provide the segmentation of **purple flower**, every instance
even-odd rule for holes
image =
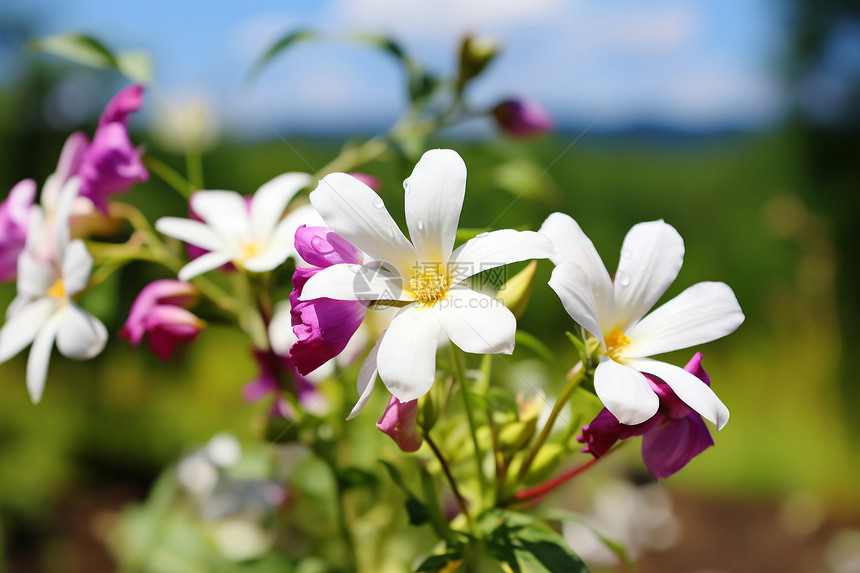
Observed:
[[[293,331],[299,340],[290,347],[289,357],[301,374],[308,374],[343,351],[349,341],[364,319],[369,303],[364,301],[345,301],[322,298],[305,301],[299,301],[303,287],[309,279],[323,268],[342,263],[361,264],[363,260],[362,252],[326,227],[312,227],[302,226],[296,231],[295,246],[298,253],[311,267],[297,268],[293,277],[293,291],[290,296]]]
[[[127,125],[130,114],[141,108],[143,87],[139,85],[131,85],[118,92],[105,108],[92,141],[79,159],[79,165],[70,169],[70,174],[76,174],[81,178],[80,196],[89,198],[100,211],[106,211],[108,195],[124,192],[136,183],[148,180],[149,176],[141,160],[141,153],[132,145],[127,132]]]
[[[321,410],[317,406],[320,396],[313,382],[300,374],[291,363],[288,357],[281,356],[271,351],[264,351],[255,348],[252,353],[259,366],[260,372],[259,377],[244,386],[242,393],[244,400],[248,402],[257,402],[271,393],[275,398],[271,414],[289,418],[291,410],[289,403],[283,398],[283,392],[285,387],[292,389],[304,409],[312,412]]]
[[[205,325],[203,321],[185,308],[193,303],[196,298],[196,290],[191,284],[171,279],[156,280],[146,286],[139,294],[132,305],[129,317],[119,334],[120,338],[127,339],[133,346],[138,346],[146,334],[149,349],[163,361],[167,361],[172,355],[177,345],[190,343],[194,340]]]
[[[655,478],[668,477],[683,468],[687,463],[714,443],[706,425],[699,414],[678,398],[665,382],[649,374],[645,374],[649,384],[659,398],[659,409],[653,417],[642,423],[634,425],[623,425],[608,409],[603,409],[590,424],[582,428],[582,435],[576,439],[587,444],[582,451],[598,457],[605,455],[616,442],[634,436],[643,436],[642,453],[644,462],[648,470]],[[702,354],[697,352],[684,369],[697,377],[710,387],[709,377],[701,365]]]
[[[34,202],[36,191],[36,183],[29,178],[20,182],[13,187],[8,196],[0,205],[0,281],[4,282],[14,280],[17,275],[17,264],[18,256],[25,247],[30,216],[30,209]]]
[[[377,428],[391,437],[404,452],[413,452],[419,449],[423,442],[423,439],[417,430],[417,399],[406,402],[400,402],[396,397],[392,396],[382,417],[376,424]]]
[[[553,129],[554,125],[552,118],[538,103],[530,100],[509,99],[502,102],[493,107],[490,111],[500,129],[510,136],[518,138],[532,138]]]

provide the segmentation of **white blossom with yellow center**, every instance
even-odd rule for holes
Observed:
[[[294,237],[296,229],[303,224],[318,225],[322,222],[311,206],[306,205],[284,214],[288,204],[300,190],[310,184],[312,177],[303,173],[292,172],[283,174],[262,185],[247,202],[245,197],[235,191],[207,190],[195,192],[190,199],[190,208],[202,221],[172,217],[160,218],[155,225],[160,232],[209,251],[190,262],[179,271],[178,278],[185,281],[230,262],[240,268],[253,272],[263,272],[272,270],[294,255]]]
[[[89,281],[93,260],[81,240],[69,241],[68,219],[80,184],[76,177],[69,180],[58,193],[61,207],[48,225],[42,223],[42,209],[34,208],[31,213],[32,220],[40,224],[31,225],[32,233],[42,237],[28,236],[28,247],[18,257],[17,295],[7,311],[7,320],[0,331],[0,363],[8,360],[32,343],[26,370],[26,383],[33,402],[38,404],[43,393],[51,352],[55,342],[60,353],[67,357],[80,360],[92,358],[103,350],[108,336],[105,326],[96,318],[78,306],[72,299],[84,289]],[[46,259],[41,251],[30,249],[34,245],[49,245],[53,245],[45,251],[53,255]]]
[[[484,354],[513,352],[516,326],[514,315],[500,302],[469,287],[462,281],[479,272],[522,260],[548,257],[555,252],[551,241],[536,232],[503,230],[483,234],[454,249],[455,236],[465,193],[466,167],[459,155],[451,150],[434,150],[426,152],[404,184],[406,220],[412,242],[402,233],[375,192],[353,177],[342,173],[327,175],[310,195],[310,201],[330,228],[375,260],[371,265],[337,264],[322,270],[305,283],[301,300],[324,298],[343,300],[397,301],[401,307],[377,342],[359,376],[358,388],[361,398],[352,415],[359,411],[369,396],[377,374],[391,393],[402,402],[414,400],[428,391],[435,378],[435,358],[438,342],[442,333],[463,351]]]
[[[601,343],[601,358],[594,377],[595,391],[606,407],[623,424],[634,425],[646,421],[658,411],[659,399],[642,373],[650,374],[664,381],[686,404],[721,429],[727,421],[730,412],[709,387],[683,368],[646,357],[689,347],[714,340],[733,332],[745,319],[732,289],[721,282],[704,282],[694,285],[650,314],[645,315],[673,282],[681,268],[684,254],[683,240],[673,227],[659,220],[635,225],[625,238],[617,271],[613,281],[591,242],[572,218],[562,213],[553,213],[539,230],[554,242],[559,253],[551,259],[556,264],[549,285],[557,293],[570,316]]]

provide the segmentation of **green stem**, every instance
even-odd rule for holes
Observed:
[[[480,498],[483,503],[483,496],[487,489],[487,481],[483,471],[482,458],[482,453],[478,443],[477,434],[477,429],[470,401],[468,395],[468,389],[466,383],[466,377],[460,354],[452,342],[449,346],[451,354],[451,359],[454,370],[455,378],[459,384],[470,431],[472,443],[474,448],[474,456],[476,464],[477,475],[480,487]]]
[[[347,514],[346,501],[346,492],[340,478],[336,455],[328,450],[327,445],[314,440],[312,448],[319,458],[323,460],[330,470],[336,486],[337,502],[337,518],[339,530],[346,549],[348,565],[348,571],[359,572],[357,553],[355,541],[353,538]]]
[[[186,199],[190,198],[192,191],[192,184],[176,171],[160,160],[147,154],[143,159],[144,164],[148,170],[156,175]]]
[[[431,438],[428,433],[424,433],[424,439],[430,447],[441,466],[444,474],[450,486],[456,502],[461,511],[465,516],[471,527],[473,524],[473,520],[468,508],[468,504],[460,492],[446,459],[439,448]]]
[[[517,481],[521,481],[525,477],[539,450],[546,441],[551,433],[556,420],[562,409],[567,403],[573,393],[583,380],[585,375],[585,369],[581,363],[579,363],[572,374],[567,384],[558,397],[555,403],[548,419],[536,441],[532,447],[523,463],[517,476]]]

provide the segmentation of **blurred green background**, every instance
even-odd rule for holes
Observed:
[[[701,280],[723,280],[733,287],[748,318],[735,335],[701,348],[714,388],[731,410],[731,422],[715,437],[716,445],[667,482],[682,506],[699,509],[700,521],[724,509],[719,527],[783,527],[785,534],[773,543],[813,547],[819,563],[830,533],[842,527],[860,527],[860,382],[853,360],[858,339],[857,261],[860,175],[860,15],[852,2],[794,2],[779,67],[791,104],[779,121],[754,130],[685,130],[645,126],[584,132],[584,126],[564,125],[547,137],[522,143],[487,133],[441,134],[432,145],[457,149],[470,170],[462,227],[535,228],[553,211],[569,212],[592,238],[611,271],[625,233],[635,222],[662,218],[676,227],[686,242],[685,266],[664,300]],[[104,354],[92,362],[78,363],[53,355],[45,398],[39,406],[31,405],[24,386],[25,354],[0,366],[0,571],[111,571],[110,561],[93,532],[102,517],[144,496],[161,468],[221,430],[231,430],[244,441],[254,441],[253,423],[267,406],[240,401],[240,387],[256,375],[247,340],[240,334],[217,325],[205,331],[185,355],[166,364],[113,338]],[[121,83],[117,78],[52,59],[16,53],[22,69],[0,86],[0,190],[30,176],[41,182],[53,169],[68,129],[59,129],[45,116],[55,87],[75,76],[95,87],[104,102]],[[203,159],[207,186],[249,192],[280,172],[324,166],[353,134],[303,135],[240,137],[227,131],[208,150]],[[573,356],[562,334],[571,323],[546,283],[552,267],[542,262],[529,309],[519,324],[571,362]],[[166,273],[149,265],[137,264],[85,302],[116,334],[139,287]],[[379,178],[391,213],[402,213],[401,183],[414,164],[400,157],[361,167]],[[182,201],[156,178],[125,196],[151,216],[182,213]],[[137,123],[133,140],[182,172],[184,157],[160,144],[145,125]],[[836,74],[843,104],[814,105],[817,92],[804,87],[823,74]],[[7,51],[33,36],[29,21],[9,18],[0,21]],[[834,72],[832,39],[846,31],[854,54]],[[798,533],[789,526],[796,506],[811,530]],[[0,287],[3,303],[14,297],[14,284]],[[71,129],[94,129],[94,114]],[[671,357],[679,364],[690,358],[686,351]],[[625,452],[635,466],[638,447]],[[753,571],[734,564],[724,571]],[[751,553],[771,547],[763,540]],[[533,358],[525,348],[517,358]]]

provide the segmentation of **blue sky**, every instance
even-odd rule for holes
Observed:
[[[343,42],[344,35],[356,31],[388,32],[436,71],[453,71],[457,39],[465,31],[491,36],[504,45],[504,52],[468,94],[474,104],[488,106],[506,96],[528,96],[542,103],[562,125],[583,125],[597,118],[604,129],[647,123],[693,129],[766,127],[781,117],[787,104],[779,73],[786,18],[777,0],[440,0],[361,0],[299,1],[155,0],[131,3],[102,0],[4,0],[4,9],[28,16],[37,36],[73,30],[93,34],[115,49],[143,49],[152,55],[156,71],[155,100],[163,104],[203,98],[226,126],[251,133],[265,132],[267,122],[289,131],[329,130],[384,127],[396,118],[404,104],[402,77],[396,63],[382,54]],[[271,41],[300,26],[323,31],[328,41],[304,45],[278,58],[250,88],[242,83],[246,70]]]

